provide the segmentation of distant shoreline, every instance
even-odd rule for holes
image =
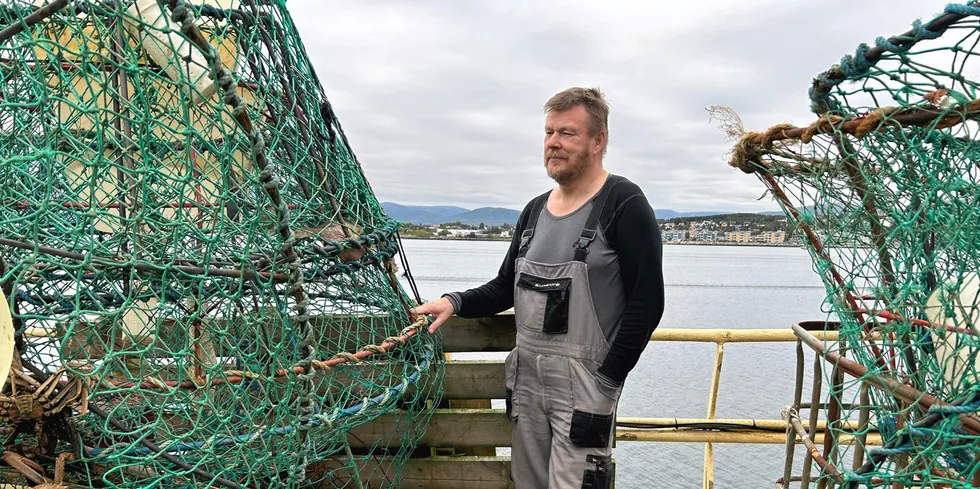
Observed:
[[[781,247],[804,248],[804,246],[799,244],[781,243],[745,243],[722,241],[664,241],[663,245],[698,246],[720,246]],[[463,238],[441,237],[427,237],[401,236],[401,239],[406,240],[452,241],[500,241],[509,242],[512,238],[493,238],[485,237]]]

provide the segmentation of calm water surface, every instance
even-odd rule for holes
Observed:
[[[666,288],[666,309],[660,327],[693,329],[716,328],[752,329],[761,328],[789,329],[793,323],[804,320],[823,320],[828,318],[823,306],[824,290],[806,251],[798,248],[670,245],[664,246],[664,272]],[[651,342],[627,381],[620,405],[619,417],[705,418],[715,344]],[[780,419],[780,410],[792,401],[795,376],[795,344],[726,344],[716,415],[720,418]],[[404,240],[405,252],[422,299],[432,300],[444,293],[480,286],[496,274],[509,244],[504,242]],[[617,463],[617,488],[659,487],[701,488],[704,445],[691,443],[619,442],[613,452]],[[783,472],[783,445],[743,445],[715,444],[715,488],[771,488]],[[799,473],[802,447],[798,449],[795,473]],[[809,399],[809,379],[803,397]],[[469,358],[498,358],[475,354]],[[495,407],[502,407],[502,401],[495,401]]]

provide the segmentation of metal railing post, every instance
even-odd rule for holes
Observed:
[[[820,407],[820,401],[822,390],[822,374],[821,359],[820,355],[814,355],[813,374],[813,384],[809,409],[809,420],[808,435],[811,442],[815,439],[816,428]],[[801,489],[808,489],[810,482],[810,475],[812,463],[812,456],[808,450],[803,461],[801,484]]]
[[[707,414],[707,419],[714,419],[716,410],[717,400],[724,350],[724,341],[719,341],[717,345],[712,378],[709,395]],[[713,489],[713,447],[711,442],[705,443],[704,462],[704,468],[703,489]]]
[[[869,388],[868,384],[862,383],[860,387],[860,401],[858,429],[858,441],[855,447],[853,462],[853,469],[856,470],[864,464],[865,448],[867,441],[867,430],[869,422],[870,408],[870,401]]]
[[[796,376],[793,402],[791,408],[797,412],[799,411],[802,400],[803,385],[804,381],[805,359],[802,340],[796,340]],[[785,460],[783,478],[783,487],[788,489],[792,480],[792,470],[794,465],[796,433],[790,423],[786,424],[786,437]]]

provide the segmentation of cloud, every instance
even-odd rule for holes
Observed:
[[[729,167],[724,159],[731,145],[704,111],[711,104],[727,104],[739,112],[748,130],[762,130],[777,123],[809,124],[807,90],[813,77],[865,42],[906,31],[916,18],[929,19],[946,4],[925,5],[915,0],[888,3],[829,0],[822,2],[785,2],[774,0],[679,2],[593,2],[584,0],[503,2],[290,0],[287,4],[318,75],[379,199],[409,204],[522,207],[527,200],[554,185],[542,169],[542,105],[554,92],[573,85],[600,85],[611,104],[610,145],[605,167],[640,184],[654,207],[681,210],[776,210],[770,199],[756,200],[765,190],[756,178]]]

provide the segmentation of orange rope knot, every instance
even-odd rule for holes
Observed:
[[[406,344],[406,340],[404,337],[398,336],[390,336],[385,339],[383,343],[397,343],[403,346],[404,345]]]
[[[796,128],[793,124],[784,123],[782,124],[778,124],[771,127],[762,135],[762,140],[761,144],[764,149],[772,149],[773,142],[777,140],[791,139],[785,132]]]
[[[414,322],[408,326],[402,329],[400,333],[402,335],[414,334],[423,329],[428,325],[428,321],[425,315],[421,315],[416,318]]]
[[[352,354],[348,352],[339,352],[330,359],[333,360],[341,358],[353,364],[361,363],[361,360]]]
[[[843,121],[843,117],[828,114],[821,117],[806,128],[799,139],[804,143],[810,143],[813,137],[818,133],[826,134],[834,132],[834,124],[840,123]]]
[[[378,345],[372,345],[366,345],[360,348],[359,351],[369,351],[376,354],[386,354],[387,352],[385,349]]]
[[[324,361],[317,360],[313,360],[312,363],[314,369],[322,371],[328,371],[330,370],[330,366]]]
[[[230,370],[223,372],[227,377],[231,377],[235,376],[252,380],[262,380],[263,377],[259,374],[254,372],[238,370]],[[314,361],[314,365],[317,363]]]
[[[864,116],[853,132],[854,136],[860,139],[863,138],[869,134],[878,130],[882,127],[881,122],[887,118],[891,114],[898,110],[896,107],[884,107],[875,110]],[[890,125],[894,124],[901,129],[901,124],[893,121]]]
[[[731,159],[729,163],[732,167],[736,168],[748,174],[754,173],[755,169],[749,164],[754,160],[762,155],[762,146],[756,141],[763,136],[760,132],[746,132],[738,141],[733,149]]]

